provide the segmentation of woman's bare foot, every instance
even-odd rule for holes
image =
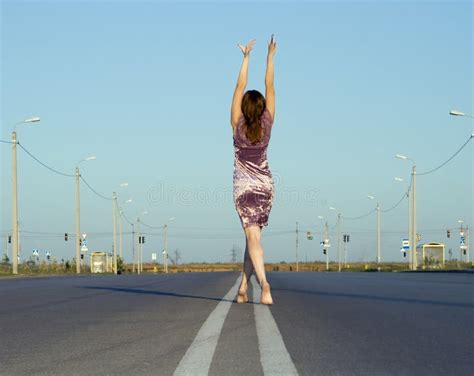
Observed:
[[[266,282],[262,284],[262,288],[261,299],[260,303],[266,305],[272,305],[273,303],[272,297],[270,291],[270,286],[268,282]]]
[[[237,296],[237,300],[236,298],[237,303],[247,303],[248,301],[248,297],[246,292],[245,291],[242,295],[240,292],[240,290]]]
[[[247,285],[243,285],[243,283],[239,288],[238,292],[237,299],[236,298],[237,303],[246,303],[248,302],[247,289]]]

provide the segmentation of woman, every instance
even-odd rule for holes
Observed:
[[[265,80],[265,98],[259,91],[251,90],[244,93],[247,82],[249,55],[255,43],[254,39],[245,46],[239,45],[243,53],[243,60],[233,98],[231,112],[235,155],[234,166],[234,200],[246,237],[246,247],[244,259],[242,278],[237,297],[237,303],[243,303],[248,302],[247,291],[250,276],[255,273],[262,289],[261,304],[271,305],[273,302],[270,290],[270,286],[266,279],[261,242],[261,229],[268,224],[268,217],[271,210],[274,190],[272,177],[267,160],[267,148],[269,143],[275,112],[274,71],[273,58],[276,51],[276,45],[273,34],[268,46],[267,64]]]

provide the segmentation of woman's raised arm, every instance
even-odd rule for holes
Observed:
[[[272,34],[270,42],[268,44],[267,67],[266,68],[265,83],[266,91],[265,95],[266,99],[266,107],[274,120],[275,114],[275,101],[274,78],[274,69],[273,58],[276,51],[276,43],[274,40],[274,35]]]
[[[241,106],[242,100],[247,82],[248,70],[248,66],[250,51],[252,50],[256,40],[251,40],[246,46],[238,45],[244,55],[238,78],[232,101],[231,114],[231,124],[234,129],[242,113],[241,110]]]

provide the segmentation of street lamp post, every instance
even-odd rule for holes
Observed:
[[[409,201],[408,208],[408,234],[409,244],[411,244],[411,210],[410,203]],[[394,180],[400,182],[404,182],[404,179],[399,177],[395,177]],[[411,257],[412,253],[410,251],[409,259],[409,263],[411,269]],[[408,188],[406,194],[407,198],[410,198],[410,193]]]
[[[141,272],[140,258],[141,246],[141,240],[140,242],[141,237],[140,222],[140,218],[137,218],[136,225],[137,223],[137,232],[139,241],[138,242],[136,255],[137,273],[139,276]]]
[[[76,223],[75,251],[76,259],[76,272],[78,275],[81,271],[81,266],[80,257],[81,255],[80,244],[81,235],[80,224],[80,173],[79,164],[85,161],[95,160],[97,158],[94,156],[90,156],[81,160],[76,163],[75,174],[76,196],[76,211],[75,209]]]
[[[113,192],[112,197],[112,203],[113,209],[112,213],[113,217],[113,268],[114,274],[117,274],[117,222],[117,213],[116,215],[117,207],[117,196],[116,192]]]
[[[123,261],[124,260],[123,251],[123,218],[122,220],[123,215],[123,211],[122,207],[119,207],[119,241],[120,253],[119,251],[120,257]],[[129,203],[133,201],[132,199],[129,199],[125,201],[125,204]],[[132,233],[133,231],[133,226],[132,228]]]
[[[40,121],[40,117],[33,117],[22,121],[15,124],[12,133],[12,274],[18,274],[18,266],[19,244],[20,239],[19,238],[18,200],[17,193],[18,193],[17,180],[17,138],[16,127],[21,124],[28,123],[34,123]]]
[[[379,269],[380,269],[381,255],[381,228],[380,211],[380,207],[379,203],[377,203],[376,208],[377,217],[376,222],[376,233],[377,231],[376,240],[377,249],[376,254],[376,261]],[[376,198],[375,197],[371,195],[367,195],[367,199],[368,198],[372,200]]]
[[[164,228],[164,266],[165,272],[167,275],[168,271],[168,229],[168,225],[169,224],[165,223]],[[172,221],[176,218],[172,217],[167,221],[170,222]]]
[[[410,160],[412,163],[412,172],[411,195],[410,193],[411,199],[411,228],[410,245],[412,249],[411,256],[411,269],[416,271],[417,267],[417,247],[416,224],[416,164],[414,160],[403,155],[397,154],[395,158],[406,160]]]

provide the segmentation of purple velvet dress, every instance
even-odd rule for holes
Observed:
[[[264,134],[261,140],[253,145],[246,137],[246,127],[243,115],[241,116],[234,129],[234,137],[233,135],[235,155],[234,164],[233,187],[234,202],[243,227],[247,227],[252,225],[265,226],[268,224],[268,220],[273,201],[274,189],[272,176],[267,159],[267,149],[270,139],[273,122],[272,117],[268,110],[265,110],[261,118],[261,124],[264,130]]]

